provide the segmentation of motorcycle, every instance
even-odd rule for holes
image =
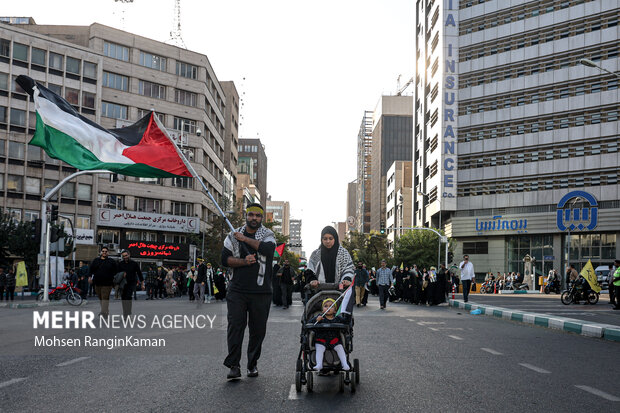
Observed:
[[[514,282],[512,282],[508,284],[507,285],[505,289],[507,290],[511,290],[520,291],[529,290],[529,285],[526,283],[522,283],[517,287],[515,289]]]
[[[599,294],[592,290],[587,290],[587,297],[584,298],[584,291],[575,284],[573,283],[568,290],[563,292],[561,296],[561,300],[564,305],[568,305],[572,303],[578,304],[580,300],[584,300],[588,303],[592,305],[596,304],[599,299]]]
[[[557,280],[553,280],[544,287],[544,293],[546,294],[550,294],[550,292],[556,292],[554,293],[559,294],[561,293],[561,289],[560,282]]]
[[[50,301],[55,300],[60,300],[65,298],[70,305],[77,306],[81,305],[83,301],[81,294],[81,290],[75,287],[74,288],[72,283],[67,281],[68,282],[63,283],[52,289],[48,293],[48,297]],[[38,293],[36,300],[40,302],[43,301],[44,296],[44,292],[43,290]]]
[[[486,293],[487,294],[493,294],[495,290],[495,281],[485,281],[480,287],[480,293],[482,294]]]

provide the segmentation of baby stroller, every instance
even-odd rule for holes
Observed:
[[[302,385],[305,385],[308,392],[313,390],[314,368],[316,364],[315,345],[315,335],[317,331],[324,330],[336,331],[340,336],[340,341],[344,347],[348,364],[352,368],[348,371],[341,370],[340,360],[335,351],[331,349],[325,350],[322,373],[327,373],[331,372],[339,376],[339,392],[344,392],[345,385],[349,385],[352,393],[354,393],[359,382],[359,359],[354,359],[352,364],[348,359],[353,349],[353,318],[350,316],[348,324],[336,323],[325,323],[315,324],[309,322],[312,318],[322,314],[322,301],[328,298],[337,300],[343,292],[339,290],[338,284],[321,284],[314,289],[309,285],[304,286],[304,310],[301,321],[302,326],[300,337],[301,346],[296,364],[295,384],[297,392],[301,391]],[[311,297],[309,294],[311,289],[315,293]],[[342,298],[337,304],[341,304]]]

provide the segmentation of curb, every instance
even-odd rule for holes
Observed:
[[[547,328],[555,329],[578,334],[589,337],[601,338],[606,340],[620,342],[620,326],[606,324],[594,323],[581,320],[543,314],[519,311],[499,307],[469,303],[465,303],[461,300],[451,300],[449,302],[449,306],[466,310],[481,309],[481,314],[507,320],[521,322]]]
[[[53,306],[70,305],[64,300],[57,301],[51,301],[46,303],[44,302],[19,303],[15,303],[0,305],[0,308],[20,309],[27,308],[33,308]],[[84,300],[80,307],[84,306],[89,302],[86,300]]]

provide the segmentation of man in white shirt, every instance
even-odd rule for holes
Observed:
[[[461,272],[461,282],[463,285],[463,296],[464,302],[468,302],[469,292],[471,288],[472,280],[475,280],[475,275],[474,268],[473,264],[469,260],[469,256],[464,254],[463,260],[459,265]]]

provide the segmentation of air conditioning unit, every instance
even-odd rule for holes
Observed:
[[[114,251],[118,253],[120,253],[120,251],[119,244],[109,244],[109,250]]]

